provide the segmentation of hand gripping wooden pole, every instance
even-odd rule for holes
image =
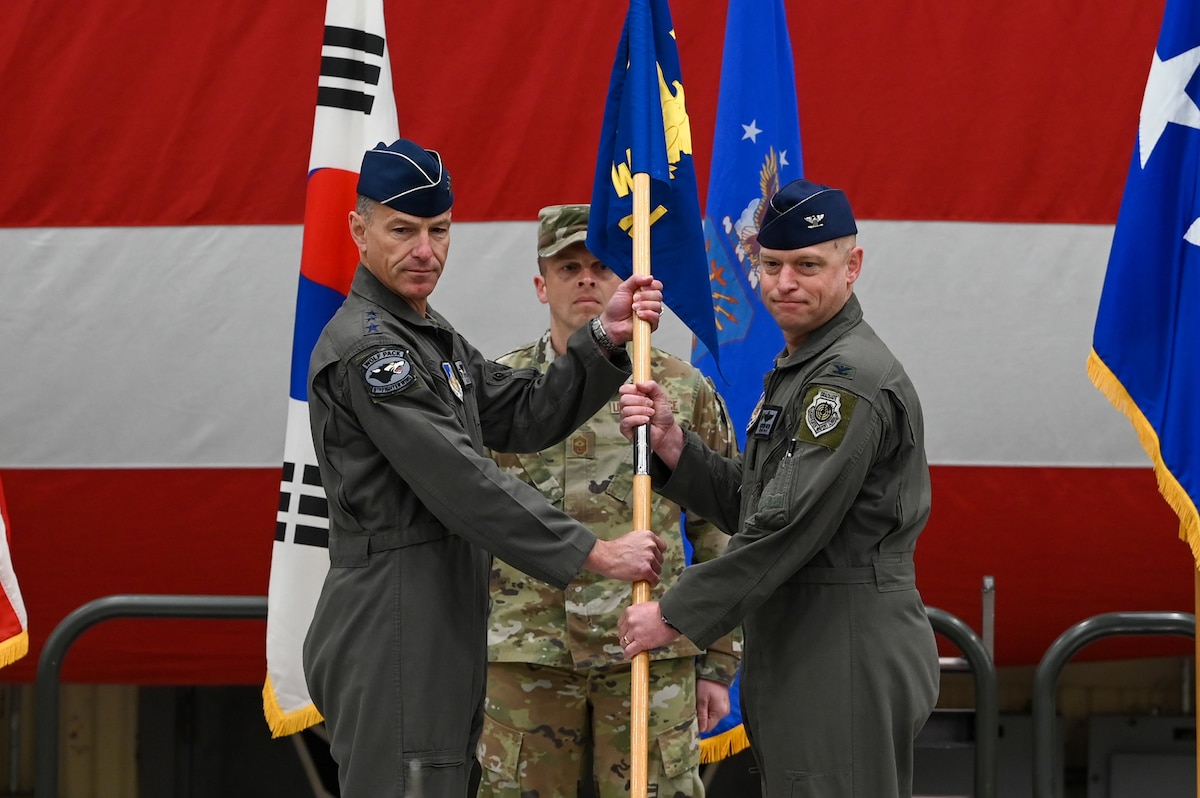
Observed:
[[[631,774],[631,798],[648,798],[649,654],[643,651],[634,656],[631,668],[631,719],[630,730]],[[650,225],[649,221],[650,177],[648,173],[636,173],[633,179],[633,274],[650,274]],[[635,473],[633,479],[634,529],[649,529],[651,522],[651,488],[648,467],[650,453],[648,424],[638,428],[634,443]],[[650,349],[651,329],[649,323],[634,317],[632,368],[634,382],[650,380]],[[632,600],[634,604],[650,601],[650,586],[648,582],[640,581],[633,584]]]

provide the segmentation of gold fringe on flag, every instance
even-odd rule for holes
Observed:
[[[1121,412],[1128,417],[1143,447],[1153,463],[1159,491],[1180,519],[1180,538],[1188,544],[1192,551],[1194,559],[1200,564],[1200,514],[1194,501],[1162,460],[1159,438],[1157,433],[1116,376],[1093,350],[1087,359],[1087,373],[1095,387]]]
[[[743,724],[739,725],[717,735],[701,740],[701,764],[714,763],[747,749],[750,745],[748,737]]]
[[[28,652],[29,642],[27,630],[0,643],[0,668],[13,663],[25,656]]]
[[[305,708],[288,713],[283,711],[279,704],[268,676],[263,688],[263,701],[265,718],[274,738],[287,736],[323,722],[323,717],[314,705],[310,704]]]

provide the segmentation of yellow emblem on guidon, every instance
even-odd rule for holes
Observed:
[[[835,429],[841,420],[841,397],[837,392],[823,388],[819,388],[805,412],[805,422],[814,438],[818,437]]]

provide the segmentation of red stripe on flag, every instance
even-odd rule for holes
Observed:
[[[7,640],[21,633],[23,628],[10,601],[5,597],[0,594],[0,642]]]
[[[334,168],[322,168],[314,171],[309,177],[304,224],[304,232],[300,271],[307,279],[347,295],[360,254],[348,232],[348,213],[355,208],[358,174]]]
[[[860,218],[1114,223],[1164,0],[1123,0],[1094,13],[1078,5],[1026,0],[915,4],[906,0],[812,4],[788,20],[796,59],[804,161],[809,176],[846,188]],[[253,4],[84,3],[65,15],[53,4],[9,0],[0,30],[0,109],[20,123],[0,126],[0,226],[272,224],[300,221],[321,33],[320,4],[267,0]],[[406,4],[387,27],[395,75],[412,76],[414,65],[438,64],[402,81],[398,105],[405,135],[442,152],[457,184],[456,221],[532,220],[541,204],[588,198],[611,57],[624,9],[621,4],[463,2]],[[718,89],[724,3],[680,2],[675,17],[701,195],[705,195]],[[823,70],[805,55],[822,42],[845,42],[854,54]],[[537,41],[514,62],[512,41]]]
[[[918,587],[926,601],[981,629],[981,577],[996,578],[996,658],[1000,666],[1036,664],[1056,637],[1077,621],[1108,611],[1193,611],[1193,564],[1187,547],[1177,538],[1178,521],[1159,496],[1151,469],[1027,468],[934,466],[933,514],[917,548]],[[266,596],[280,469],[85,470],[3,470],[14,529],[13,548],[31,628],[30,655],[0,671],[6,680],[32,681],[44,639],[70,611],[92,599],[120,592]],[[63,661],[67,681],[106,683],[185,684],[262,684],[265,624],[254,621],[143,621],[107,621],[84,635]],[[1079,654],[1080,660],[1188,654],[1191,641],[1141,636],[1096,643]],[[63,527],[63,499],[88,511],[79,523]]]
[[[24,629],[12,603],[12,599],[0,589],[0,643],[7,641],[24,631]],[[4,534],[8,543],[8,550],[11,554],[11,543],[12,535],[4,492],[2,484],[0,484],[0,534]],[[7,564],[12,568],[12,563]]]

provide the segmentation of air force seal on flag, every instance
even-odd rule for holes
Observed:
[[[856,397],[852,394],[828,386],[813,386],[806,392],[804,403],[803,419],[796,437],[800,440],[836,449],[843,439],[856,402]]]
[[[362,362],[362,373],[370,395],[376,400],[389,397],[405,390],[416,381],[416,376],[413,372],[407,351],[396,348],[384,348],[376,351]]]

